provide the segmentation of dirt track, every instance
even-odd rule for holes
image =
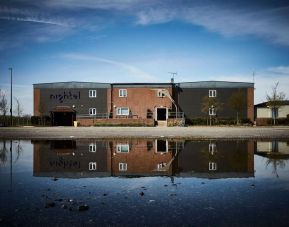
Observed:
[[[157,138],[163,137],[168,138],[205,139],[278,139],[289,139],[289,127],[165,127],[161,128],[147,127],[76,127],[78,128],[70,127],[24,127],[22,128],[0,128],[0,139],[75,139],[85,139],[96,138],[100,139],[105,138]]]

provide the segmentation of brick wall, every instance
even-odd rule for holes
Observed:
[[[79,121],[79,126],[98,126],[96,125],[103,126],[145,126],[154,126],[154,120],[152,119],[98,119],[88,118],[86,119],[77,119],[78,123]]]
[[[119,88],[120,87],[114,87],[112,92],[113,108],[113,115],[115,119],[116,115],[116,107],[128,107],[132,115],[137,118],[146,119],[148,110],[154,112],[156,107],[163,107],[172,108],[172,103],[168,97],[157,97],[157,88],[140,87],[140,88],[123,87]],[[127,97],[119,97],[119,89],[127,89]],[[172,88],[167,87],[162,89],[167,89],[172,96]],[[161,89],[163,88],[158,88]]]

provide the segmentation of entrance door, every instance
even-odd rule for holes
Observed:
[[[167,119],[167,109],[165,108],[157,108],[157,121],[166,121]]]
[[[73,121],[74,121],[76,117],[75,118],[75,113],[73,112],[54,112],[53,115],[52,125],[55,126],[73,126]]]

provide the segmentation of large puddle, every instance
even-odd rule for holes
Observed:
[[[197,141],[139,139],[122,139],[120,140],[70,140],[0,141],[0,226],[11,226],[135,226],[139,225],[156,226],[267,226],[275,225],[286,226],[289,222],[289,141],[268,140],[256,141],[223,141],[217,140]]]

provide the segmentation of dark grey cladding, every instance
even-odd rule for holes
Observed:
[[[237,82],[219,81],[200,81],[198,82],[188,82],[176,83],[176,87],[177,86],[181,88],[254,88],[254,83],[242,82]]]
[[[97,113],[107,113],[107,88],[97,88],[93,87],[85,88],[72,88],[68,86],[68,87],[59,88],[55,87],[51,87],[41,88],[40,103],[42,103],[44,109],[45,115],[50,115],[50,111],[57,106],[68,106],[72,107],[76,111],[77,115],[89,115],[89,108],[96,108]],[[89,90],[92,89],[96,90],[96,98],[89,98]]]
[[[208,97],[210,89],[215,89],[217,92],[217,98],[219,102],[223,103],[223,106],[221,110],[217,111],[217,115],[219,118],[234,119],[236,116],[236,111],[231,107],[229,103],[229,99],[234,92],[241,91],[243,94],[244,100],[246,100],[246,107],[247,105],[247,88],[243,88],[237,87],[235,88],[231,87],[224,88],[226,87],[206,87],[208,88],[202,87],[183,87],[178,89],[178,104],[181,109],[185,114],[186,118],[201,118],[208,117],[208,112],[207,114],[202,112],[202,101],[204,97]],[[247,113],[247,108],[244,108],[242,112],[238,114],[240,118],[248,118]]]
[[[33,84],[33,87],[36,88],[42,88],[60,89],[65,89],[82,88],[86,88],[90,89],[97,88],[110,88],[111,85],[109,83],[105,83],[87,82],[78,82],[73,81],[69,82],[63,82],[47,83],[43,83]]]

